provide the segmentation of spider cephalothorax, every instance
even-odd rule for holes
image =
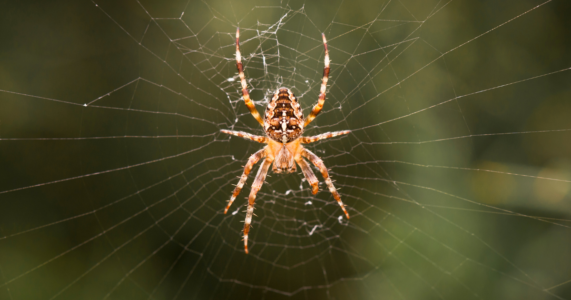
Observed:
[[[273,172],[278,173],[290,173],[296,171],[296,162],[300,167],[311,188],[314,195],[318,192],[318,180],[311,168],[304,158],[313,163],[320,171],[331,193],[340,206],[347,218],[350,216],[346,210],[322,160],[312,152],[304,148],[301,144],[310,143],[329,138],[350,133],[349,131],[330,132],[310,137],[302,137],[304,129],[319,113],[323,107],[330,66],[329,56],[325,37],[322,33],[325,55],[325,64],[318,103],[314,107],[307,119],[304,118],[300,105],[291,90],[283,87],[278,89],[267,106],[264,121],[261,117],[249,96],[243,68],[239,46],[239,29],[236,31],[236,61],[242,88],[243,97],[246,105],[256,120],[263,126],[266,137],[253,135],[248,133],[239,131],[220,130],[224,133],[246,138],[257,142],[267,144],[264,148],[251,155],[246,165],[239,181],[224,212],[226,214],[228,210],[240,192],[252,168],[260,159],[265,158],[255,178],[249,197],[244,228],[244,242],[245,252],[248,253],[248,235],[253,214],[255,199],[266,177],[269,167],[273,164]]]

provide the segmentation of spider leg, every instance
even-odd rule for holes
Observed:
[[[326,139],[342,135],[348,134],[352,131],[348,130],[344,130],[346,131],[342,131],[330,132],[314,136],[306,137],[301,137],[301,143],[311,143],[324,139]]]
[[[324,67],[322,81],[318,102],[314,107],[308,117],[305,121],[304,127],[307,127],[308,124],[313,121],[314,118],[319,114],[323,107],[325,100],[326,94],[326,90],[330,68],[330,62],[328,50],[327,45],[327,41],[323,33],[322,36],[325,52],[324,63]]]
[[[245,132],[239,131],[223,130],[219,130],[223,133],[240,137],[261,143],[267,143],[267,137],[259,136],[250,134]]]
[[[312,152],[306,149],[303,149],[301,155],[309,160],[317,167],[318,167],[330,191],[333,195],[335,199],[338,203],[348,219],[350,218],[348,213],[345,208],[339,194],[333,184],[331,178],[330,178],[326,167],[321,159],[316,155]]]
[[[266,148],[264,148],[251,155],[249,158],[239,182],[235,188],[231,197],[225,209],[224,213],[225,215],[236,198],[239,194],[243,186],[246,181],[251,170],[256,163],[262,158],[266,156]]]
[[[305,177],[312,188],[312,194],[317,194],[318,190],[318,183],[319,183],[317,178],[311,169],[308,163],[303,160],[303,158],[299,157],[301,158],[296,159],[297,164],[299,165]]]
[[[248,235],[253,214],[255,199],[258,192],[262,186],[264,182],[269,168],[272,163],[273,159],[266,158],[260,167],[257,174],[253,184],[252,185],[251,191],[249,196],[247,210],[244,227],[244,243],[245,253],[248,254]]]
[[[265,126],[262,119],[253,102],[250,98],[249,93],[247,89],[247,84],[243,70],[243,65],[241,60],[241,56],[239,44],[239,28],[237,28],[236,35],[236,62],[239,75],[241,83],[243,98],[246,105],[255,119],[263,126]]]

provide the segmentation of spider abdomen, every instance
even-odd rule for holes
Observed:
[[[285,144],[294,141],[303,134],[303,113],[297,100],[292,92],[287,88],[280,88],[274,95],[266,110],[264,125],[267,136],[276,141]]]

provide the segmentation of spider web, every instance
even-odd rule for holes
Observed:
[[[571,214],[570,74],[569,3],[564,1],[333,1],[329,2],[263,1],[96,1],[3,3],[0,78],[0,299],[279,299],[571,299]],[[245,215],[243,211],[253,174],[227,216],[222,213],[248,157],[262,145],[222,134],[220,128],[264,134],[243,103],[234,59],[236,26],[241,27],[241,49],[251,96],[261,111],[278,86],[290,87],[299,99],[306,116],[317,99],[323,66],[322,31],[327,35],[332,63],[325,109],[307,129],[305,136],[349,128],[352,134],[308,145],[326,164],[352,219],[347,220],[323,183],[315,196],[301,174],[269,175],[257,198],[248,255],[244,254],[241,232]]]

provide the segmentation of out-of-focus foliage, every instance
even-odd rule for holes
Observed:
[[[569,1],[432,1],[422,0],[378,1],[80,1],[6,1],[0,4],[0,299],[549,299],[571,299],[571,101],[571,6]],[[326,204],[332,198],[323,190],[315,199],[306,191],[297,193],[301,174],[269,177],[257,204],[252,253],[246,257],[241,251],[240,231],[244,213],[225,217],[221,213],[246,159],[260,145],[221,136],[218,129],[232,128],[261,133],[241,102],[237,83],[223,80],[235,76],[232,39],[237,24],[244,28],[243,53],[254,99],[263,99],[265,91],[281,84],[294,88],[306,109],[316,100],[322,57],[319,33],[327,33],[333,65],[327,104],[309,134],[349,128],[355,132],[350,137],[316,145],[315,150],[330,167],[352,216],[348,225],[336,219],[338,206]],[[276,23],[277,35],[257,31]]]

